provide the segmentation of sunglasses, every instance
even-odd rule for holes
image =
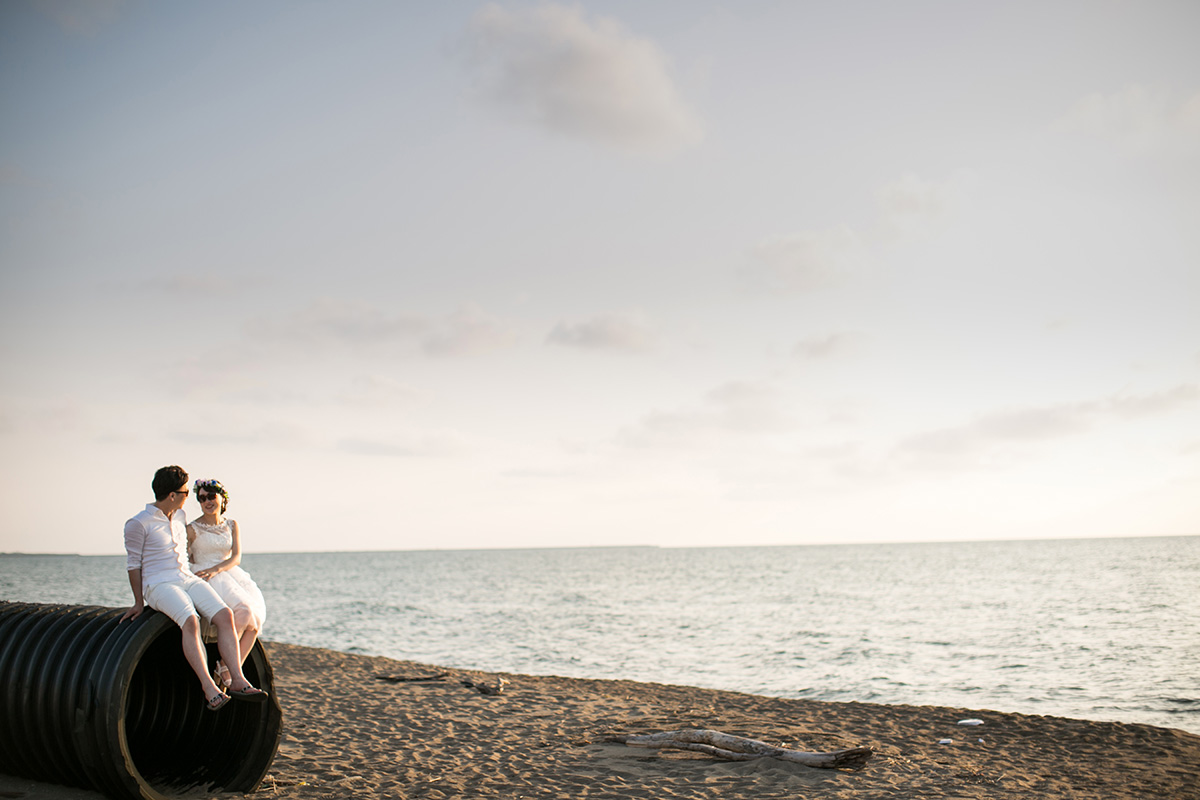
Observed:
[[[190,490],[185,489],[183,490],[174,490],[173,494],[181,495],[185,497],[190,493]]]
[[[222,496],[218,494],[211,494],[197,493],[197,500],[201,503],[208,502],[206,501],[219,499]]]

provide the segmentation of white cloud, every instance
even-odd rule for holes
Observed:
[[[460,435],[453,433],[431,433],[402,437],[391,437],[367,439],[357,438],[343,439],[336,444],[336,449],[342,452],[359,455],[406,458],[419,458],[444,457],[459,454],[466,450],[465,442]]]
[[[413,340],[429,330],[429,321],[417,315],[391,314],[363,301],[345,301],[321,297],[300,311],[271,320],[259,320],[252,325],[252,332],[299,343],[314,344],[327,343],[359,345],[385,342]]]
[[[844,225],[832,229],[821,231],[808,231],[766,239],[752,249],[751,254],[755,262],[750,271],[752,276],[770,288],[806,292],[830,287],[846,279],[859,264],[863,256],[863,244],[859,236],[848,226]]]
[[[635,448],[690,446],[716,437],[770,434],[790,429],[794,425],[781,406],[777,391],[771,386],[761,383],[735,381],[718,386],[706,394],[701,406],[670,411],[654,411],[644,417],[634,426],[621,430],[617,436],[618,444]]]
[[[878,216],[872,225],[860,232],[844,224],[821,230],[808,230],[766,238],[751,249],[752,266],[746,271],[748,277],[769,289],[806,292],[834,286],[854,276],[887,249],[903,240],[928,238],[942,231],[948,223],[972,177],[969,171],[959,171],[942,181],[927,180],[909,172],[876,190]]]
[[[924,432],[903,440],[895,449],[895,455],[901,458],[923,458],[942,459],[944,464],[957,466],[975,459],[984,459],[1001,448],[1012,445],[1034,444],[1086,432],[1107,421],[1132,419],[1172,413],[1195,403],[1200,397],[1200,388],[1193,385],[1182,385],[1159,393],[1136,396],[1124,395],[1091,402],[1008,410],[982,416],[965,425]]]
[[[980,456],[993,447],[1004,444],[1036,442],[1084,432],[1093,425],[1096,409],[1093,404],[1082,404],[1039,408],[1020,409],[989,414],[961,426],[926,431],[903,440],[895,450],[899,456],[963,457]]]
[[[1197,92],[1182,104],[1176,114],[1176,122],[1179,128],[1187,135],[1193,137],[1200,137],[1200,92]]]
[[[516,342],[516,333],[510,324],[486,314],[476,307],[469,306],[438,322],[430,334],[422,341],[422,350],[429,355],[442,356],[460,356],[479,355],[509,348]]]
[[[546,338],[548,343],[589,350],[607,350],[628,353],[640,353],[652,349],[655,341],[655,334],[647,324],[639,318],[623,315],[605,315],[581,322],[573,323],[559,322]]]
[[[233,279],[229,277],[210,273],[176,273],[178,274],[147,278],[135,283],[134,287],[167,294],[173,296],[196,293],[226,297],[246,287],[250,282],[244,279]]]
[[[1200,145],[1200,92],[1178,102],[1166,89],[1131,84],[1116,92],[1108,94],[1093,92],[1080,99],[1061,117],[1052,124],[1052,129],[1058,132],[1106,141],[1128,151],[1140,154],[1164,148],[1185,148],[1195,151]]]
[[[355,378],[338,397],[338,402],[353,406],[376,408],[386,408],[407,407],[424,404],[428,399],[425,393],[386,376],[372,374]]]
[[[942,182],[925,180],[909,172],[898,180],[883,186],[875,192],[880,212],[879,229],[883,238],[920,236],[936,232],[945,221],[948,214],[957,200],[959,177]]]
[[[828,358],[845,354],[855,349],[863,338],[860,334],[852,332],[836,332],[824,336],[808,338],[797,342],[792,349],[792,354],[796,357],[813,360]]]
[[[481,93],[527,120],[554,131],[631,151],[671,152],[702,139],[701,123],[679,94],[669,72],[667,59],[653,42],[630,34],[616,21],[607,19],[586,20],[581,9],[549,4],[518,12],[492,4],[479,11],[471,22],[472,48]]]
[[[46,398],[41,402],[18,401],[13,398],[5,398],[6,406],[0,413],[0,434],[26,434],[43,435],[51,433],[67,433],[77,436],[93,435],[99,429],[94,406],[79,397]]]
[[[287,343],[332,346],[398,346],[412,348],[431,356],[462,356],[482,354],[510,347],[517,338],[511,325],[470,305],[446,317],[438,318],[386,311],[363,301],[345,301],[322,298],[298,312],[271,320],[259,320],[248,327],[251,334]]]
[[[1125,418],[1137,418],[1171,412],[1195,403],[1200,397],[1200,387],[1190,384],[1185,384],[1158,393],[1139,396],[1122,395],[1106,401],[1103,408],[1113,414]]]
[[[181,430],[170,436],[177,441],[192,444],[242,446],[259,446],[284,449],[301,449],[315,445],[321,440],[309,426],[281,420],[263,422],[253,418],[241,419],[228,416],[222,419],[222,428],[218,431],[199,426],[192,430]]]

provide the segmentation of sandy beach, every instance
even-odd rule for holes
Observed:
[[[792,798],[1056,798],[1086,800],[1098,798],[1200,798],[1200,736],[1172,729],[954,708],[827,703],[635,682],[481,673],[275,643],[266,644],[285,718],[284,737],[269,775],[255,794],[225,793],[216,796],[295,799],[366,797],[413,798]],[[614,736],[696,728],[714,729],[795,750],[828,751],[865,745],[876,752],[862,770],[821,770],[772,758],[734,763],[687,751],[642,749],[612,742]],[[97,794],[0,775],[0,796],[41,800],[92,800]],[[963,719],[982,719],[982,725],[960,726]],[[480,691],[503,685],[499,695]],[[188,797],[212,796],[196,789]]]

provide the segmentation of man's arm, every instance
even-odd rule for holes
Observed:
[[[120,621],[136,618],[141,615],[144,609],[144,602],[142,584],[142,560],[145,543],[145,529],[135,518],[127,521],[124,530],[124,539],[127,556],[127,571],[134,598],[134,604],[125,612]]]
[[[128,570],[128,575],[131,587],[134,597],[134,605],[125,612],[120,621],[122,622],[128,619],[135,619],[143,613],[144,609],[144,602],[142,588],[142,570],[140,568]]]

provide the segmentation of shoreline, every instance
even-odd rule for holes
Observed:
[[[353,796],[444,799],[460,797],[531,798],[709,798],[766,800],[801,796],[845,800],[876,798],[1016,798],[1200,800],[1200,736],[1171,728],[935,706],[878,705],[779,698],[676,685],[479,672],[265,641],[284,715],[284,735],[269,774],[255,794],[188,792],[183,797],[319,799]],[[610,738],[693,728],[713,729],[791,749],[824,752],[863,745],[875,753],[861,770],[822,770],[777,760],[723,761],[701,753],[628,747]],[[100,794],[0,775],[0,794],[31,800],[98,800]],[[982,726],[959,726],[967,718],[982,719]],[[500,695],[482,693],[502,682]]]

